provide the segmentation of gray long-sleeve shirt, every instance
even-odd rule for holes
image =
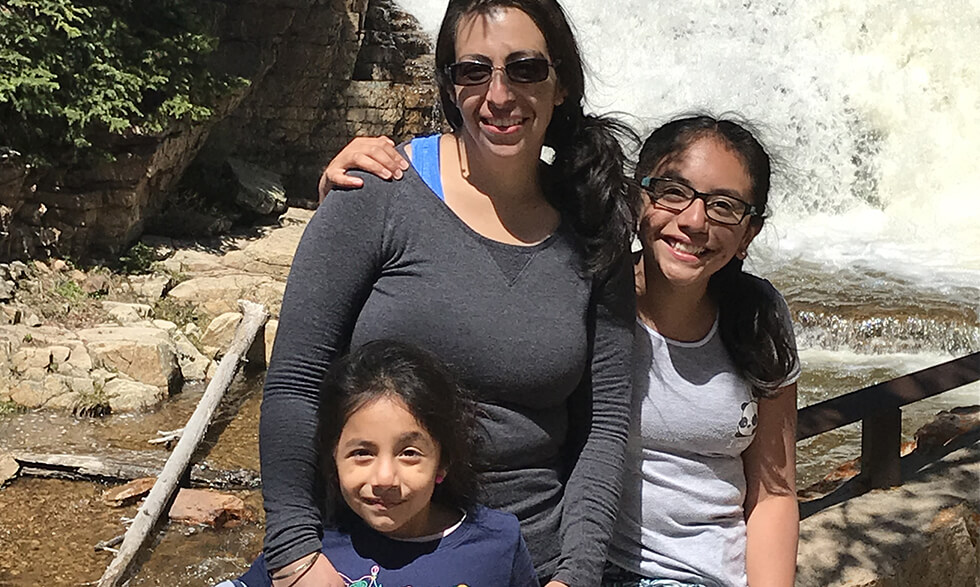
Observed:
[[[635,304],[631,269],[627,260],[607,279],[590,278],[581,272],[582,254],[566,224],[537,246],[521,247],[488,240],[470,229],[409,170],[401,182],[388,183],[366,175],[364,190],[332,193],[314,215],[298,247],[285,293],[273,356],[265,384],[260,431],[260,449],[267,525],[265,551],[271,569],[319,549],[320,518],[315,490],[318,454],[314,441],[319,384],[333,359],[348,349],[377,338],[393,338],[420,345],[439,355],[474,392],[484,414],[489,468],[483,475],[484,503],[516,514],[539,573],[575,586],[598,584],[619,496],[629,414],[631,346]],[[582,446],[577,459],[567,457],[572,446]]]

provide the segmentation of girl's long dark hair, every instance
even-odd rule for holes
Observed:
[[[611,117],[586,114],[583,109],[584,91],[584,67],[574,34],[562,7],[554,0],[450,0],[438,35],[435,56],[436,76],[443,112],[454,131],[462,127],[462,117],[454,102],[454,87],[445,68],[454,62],[457,26],[463,17],[470,14],[485,14],[499,8],[515,8],[527,14],[542,32],[555,68],[558,82],[565,95],[563,103],[555,108],[552,119],[546,131],[545,145],[553,149],[555,156],[546,175],[546,194],[550,202],[571,225],[585,250],[587,271],[598,273],[607,272],[627,251],[640,206],[638,195],[627,187],[626,160],[620,140],[636,138],[628,126]]]
[[[725,347],[736,366],[753,385],[757,396],[770,398],[797,366],[796,350],[792,333],[782,317],[783,309],[767,282],[744,272],[742,259],[734,257],[709,279],[708,292],[719,308],[719,333]],[[746,220],[761,227],[764,222],[770,186],[771,170],[770,156],[751,131],[741,124],[730,120],[701,115],[673,120],[655,130],[645,142],[641,151],[636,172],[637,181],[650,174],[665,160],[683,153],[695,140],[705,137],[713,137],[721,140],[741,159],[752,183],[753,202],[761,213]]]
[[[367,403],[383,397],[393,397],[402,400],[412,414],[439,445],[443,467],[448,469],[445,479],[437,485],[432,498],[434,502],[453,508],[469,510],[477,503],[479,491],[476,459],[480,435],[476,415],[476,406],[468,394],[435,356],[414,346],[390,340],[371,341],[337,360],[327,373],[320,390],[319,426],[317,434],[327,499],[326,513],[335,522],[344,520],[349,512],[343,499],[340,495],[334,453],[343,428],[349,415]]]

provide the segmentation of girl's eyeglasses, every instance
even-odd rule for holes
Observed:
[[[484,62],[474,61],[460,61],[447,66],[446,70],[453,84],[463,86],[475,86],[489,82],[495,70],[503,70],[511,82],[518,83],[536,83],[548,79],[550,68],[555,67],[557,62],[553,63],[544,58],[534,57],[513,60],[500,67],[496,67]]]
[[[673,179],[660,177],[644,177],[640,183],[656,204],[674,212],[681,212],[685,210],[697,199],[703,200],[705,205],[705,214],[709,219],[721,224],[732,225],[740,224],[745,217],[750,215],[761,216],[763,212],[759,208],[735,197],[722,194],[709,194],[700,192],[682,182]]]

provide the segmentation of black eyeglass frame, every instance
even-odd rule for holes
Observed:
[[[764,213],[762,209],[739,198],[725,194],[711,193],[704,193],[697,190],[683,182],[672,178],[662,177],[646,176],[640,182],[640,186],[646,191],[651,194],[651,200],[657,202],[660,198],[655,197],[653,190],[653,184],[656,182],[669,182],[680,185],[691,191],[694,195],[683,208],[678,209],[662,204],[661,205],[670,210],[679,213],[685,211],[695,200],[700,199],[705,202],[707,215],[708,198],[724,198],[738,202],[745,207],[742,215],[736,222],[728,222],[716,219],[708,215],[709,219],[720,224],[733,226],[738,225],[748,216],[762,217]]]
[[[481,61],[470,60],[460,61],[445,66],[444,70],[450,81],[455,85],[467,87],[472,87],[482,85],[490,82],[493,77],[493,72],[499,70],[503,71],[511,83],[527,84],[543,82],[548,79],[548,70],[556,68],[559,63],[559,60],[551,61],[543,57],[525,57],[510,61],[501,66],[497,66]],[[529,62],[543,62],[547,65],[545,76],[540,79],[534,80],[519,80],[514,78],[508,70],[509,67]],[[486,80],[474,83],[458,83],[453,72],[454,68],[463,65],[475,65],[489,68],[489,74]]]

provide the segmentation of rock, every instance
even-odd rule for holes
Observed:
[[[265,366],[267,367],[271,362],[272,351],[278,327],[278,320],[274,319],[269,319],[266,324],[263,335],[264,336]]]
[[[200,336],[201,330],[195,323],[189,322],[184,326],[183,331],[187,336]]]
[[[6,280],[0,280],[0,302],[8,302],[14,298],[16,289],[16,285],[14,281]]]
[[[918,446],[918,450],[928,452],[933,451],[947,444],[954,439],[964,434],[980,429],[980,405],[956,407],[948,411],[944,410],[939,412],[933,420],[919,428],[914,435]]]
[[[13,261],[8,266],[10,278],[16,281],[23,279],[29,276],[29,269],[27,265],[20,261]]]
[[[38,273],[43,275],[47,275],[51,274],[51,270],[46,264],[39,260],[35,260],[33,263],[35,269]]]
[[[96,365],[125,374],[131,379],[150,385],[175,391],[179,383],[179,373],[174,344],[167,333],[152,327],[121,326],[86,329],[77,332],[78,336],[85,343],[89,353]]]
[[[243,317],[241,313],[235,312],[228,312],[218,316],[212,320],[201,337],[200,341],[202,347],[208,355],[212,358],[225,351],[232,340],[235,332]]]
[[[150,322],[154,327],[158,328],[172,335],[177,332],[179,332],[177,325],[171,321],[159,319],[155,319]]]
[[[170,285],[173,280],[167,275],[142,275],[138,276],[131,276],[129,279],[130,284],[137,295],[144,299],[155,302],[163,297],[164,293]]]
[[[107,311],[110,316],[122,324],[129,324],[137,322],[149,317],[152,313],[152,309],[149,305],[134,303],[126,303],[111,301],[102,301],[102,308]]]
[[[227,162],[231,175],[237,184],[236,203],[248,210],[261,215],[280,214],[286,210],[286,197],[281,178],[277,174],[253,165],[239,159],[231,158]]]
[[[14,325],[20,324],[23,320],[23,310],[21,309],[4,304],[0,306],[0,311],[2,311],[3,317],[7,324]]]
[[[38,327],[42,325],[42,320],[33,312],[28,314],[26,318],[24,319],[23,323],[31,327]]]
[[[189,525],[206,525],[218,528],[237,526],[243,520],[247,518],[247,511],[243,500],[235,496],[224,494],[210,490],[181,488],[169,512],[169,517],[173,521]]]
[[[121,507],[129,504],[146,495],[152,488],[156,481],[156,477],[146,477],[136,479],[118,487],[111,488],[102,495],[102,502],[111,507]]]
[[[285,283],[267,276],[240,274],[229,274],[220,276],[210,276],[194,278],[181,283],[172,289],[167,295],[177,300],[192,303],[213,315],[238,311],[237,300],[243,298],[260,303],[271,309],[278,309],[281,305],[282,296],[285,290]]]
[[[188,339],[186,335],[175,329],[171,334],[174,340],[179,366],[184,379],[192,381],[204,381],[207,377],[207,372],[211,362],[211,359],[200,352],[196,346]]]
[[[138,412],[154,406],[165,400],[168,395],[166,388],[159,387],[125,379],[117,378],[106,383],[103,389],[108,401],[111,411],[115,413],[122,412]]]
[[[0,454],[0,487],[4,486],[8,482],[15,478],[19,472],[20,466],[13,456],[8,454]]]
[[[107,295],[111,292],[112,284],[111,279],[105,275],[98,273],[87,275],[87,278],[79,285],[85,293],[89,295]]]
[[[54,259],[50,261],[50,267],[52,271],[58,273],[62,272],[67,271],[69,267],[65,261],[58,259]]]

